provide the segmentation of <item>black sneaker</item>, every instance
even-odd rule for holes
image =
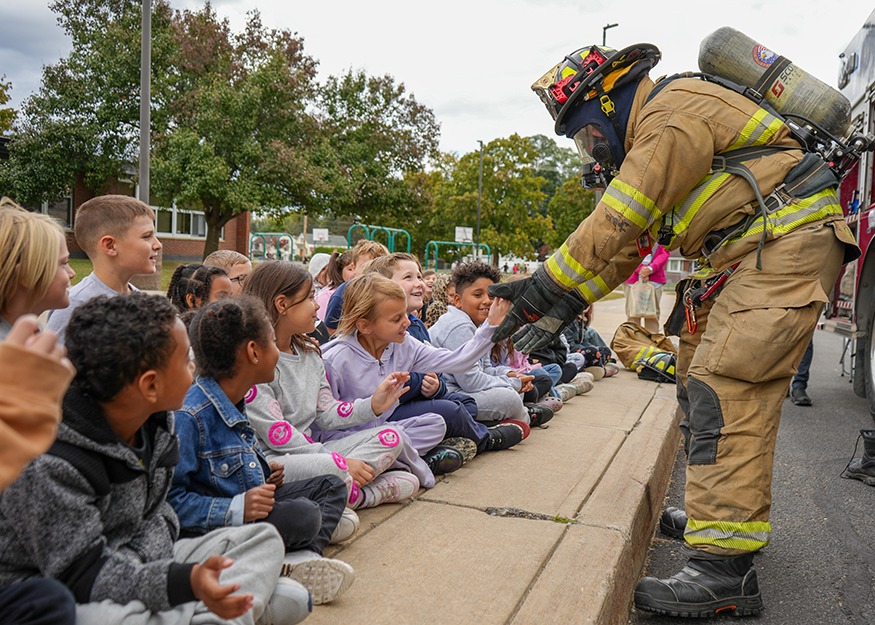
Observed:
[[[708,617],[720,612],[733,612],[738,616],[755,615],[763,608],[756,572],[752,567],[753,553],[740,556],[710,560],[694,558],[689,560],[683,570],[669,578],[660,580],[652,577],[645,577],[638,581],[634,597],[635,605],[637,609],[678,617]]]
[[[494,451],[507,449],[517,444],[523,440],[524,436],[524,429],[515,423],[502,423],[489,429],[489,440],[487,444],[486,450]]]
[[[793,387],[790,392],[790,395],[792,403],[798,406],[812,406],[812,399],[807,395],[806,389],[801,387]]]
[[[554,414],[553,410],[542,404],[535,404],[526,408],[530,419],[530,425],[532,428],[537,427],[543,428],[545,423],[549,422],[553,418]]]
[[[434,475],[441,475],[453,472],[459,469],[464,463],[464,456],[460,451],[452,447],[446,446],[442,443],[434,448],[422,457],[431,470]]]
[[[684,511],[674,507],[668,507],[661,516],[659,526],[662,533],[673,538],[679,539],[683,538],[685,529],[687,524],[688,518]]]

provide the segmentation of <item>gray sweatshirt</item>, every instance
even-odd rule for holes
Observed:
[[[320,444],[309,440],[310,427],[314,422],[324,430],[342,429],[369,422],[377,418],[372,409],[370,396],[349,402],[338,401],[333,396],[326,375],[322,357],[316,352],[308,350],[301,354],[281,353],[276,369],[274,382],[255,386],[255,397],[250,397],[247,410],[251,425],[255,430],[266,458],[270,458],[286,454],[329,452]]]
[[[522,381],[518,378],[508,378],[507,373],[513,370],[509,367],[501,365],[493,365],[490,353],[486,355],[465,372],[453,374],[443,373],[449,391],[475,392],[491,388],[511,388],[519,393]],[[451,350],[455,350],[472,339],[477,329],[469,315],[456,307],[448,307],[448,311],[428,330],[434,346]]]

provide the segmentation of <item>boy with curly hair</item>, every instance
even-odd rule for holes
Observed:
[[[488,354],[464,374],[444,374],[447,389],[473,397],[478,407],[477,420],[492,423],[508,419],[520,420],[532,426],[540,426],[553,418],[553,412],[549,407],[539,404],[525,408],[520,392],[530,390],[532,376],[525,376],[506,366],[494,366]],[[435,346],[454,350],[473,338],[477,328],[486,320],[492,299],[487,290],[489,285],[500,282],[501,274],[497,268],[479,261],[457,265],[453,272],[450,284],[456,288],[449,308],[428,331]]]

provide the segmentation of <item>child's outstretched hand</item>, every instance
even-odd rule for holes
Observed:
[[[241,616],[250,610],[253,605],[253,597],[251,593],[233,596],[230,595],[240,589],[240,584],[234,584],[222,586],[219,580],[220,571],[233,565],[233,560],[219,555],[213,555],[201,564],[196,564],[192,569],[190,576],[191,587],[196,598],[204,602],[208,609],[213,613],[223,619],[233,619]]]
[[[260,486],[252,488],[245,493],[244,498],[244,523],[248,523],[254,521],[266,518],[273,508],[274,502],[274,492],[276,487],[272,484],[267,483]]]
[[[371,398],[371,403],[374,414],[378,416],[390,408],[409,387],[403,386],[410,378],[409,373],[405,372],[396,372],[389,375],[377,388]]]
[[[495,298],[490,308],[487,320],[490,325],[496,326],[501,324],[504,320],[511,307],[511,303],[510,300],[499,298]]]
[[[360,487],[372,481],[375,476],[375,472],[371,466],[362,461],[354,459],[346,458],[347,468],[348,472],[356,484],[356,485]]]
[[[269,465],[272,471],[269,477],[267,478],[266,483],[273,484],[277,488],[283,485],[284,479],[284,465],[279,462],[270,462]]]
[[[437,375],[433,373],[429,373],[424,376],[421,384],[420,391],[423,397],[429,398],[435,395],[435,393],[440,389],[440,380]]]

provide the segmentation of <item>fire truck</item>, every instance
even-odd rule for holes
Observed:
[[[869,410],[875,417],[875,245],[871,245],[875,234],[875,186],[872,181],[875,170],[875,154],[867,151],[850,171],[840,186],[839,196],[847,221],[862,251],[861,259],[847,265],[834,290],[820,329],[836,332],[844,338],[844,349],[841,361],[842,374],[849,377],[858,396],[867,398]],[[852,105],[850,133],[875,133],[875,10],[840,56],[841,64],[838,83],[839,89]]]

